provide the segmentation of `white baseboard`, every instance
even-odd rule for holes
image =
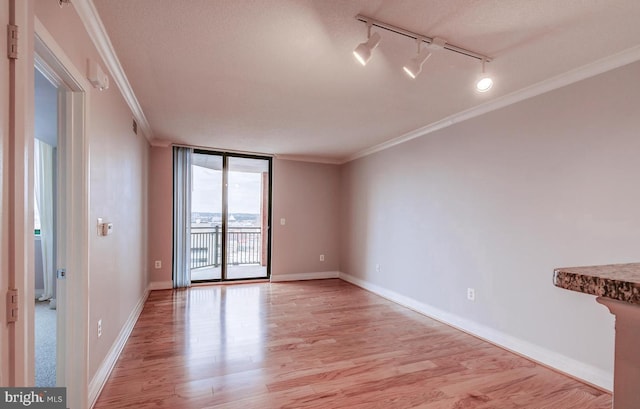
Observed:
[[[89,383],[88,390],[89,407],[92,408],[95,404],[119,357],[141,313],[150,292],[149,286],[141,297],[122,328],[118,336],[93,377]]]
[[[409,308],[417,312],[430,317],[491,343],[576,378],[609,391],[613,391],[613,373],[608,372],[515,337],[508,334],[436,308],[364,280],[348,274],[340,273],[340,278],[344,280],[385,298],[391,301]]]
[[[316,272],[304,273],[290,274],[272,275],[270,279],[272,283],[273,282],[295,281],[308,280],[326,279],[333,278],[339,278],[340,273],[336,271],[325,271],[323,272]]]
[[[151,291],[156,290],[161,290],[172,289],[173,287],[173,281],[153,281],[155,282],[150,282],[149,286],[149,290]]]

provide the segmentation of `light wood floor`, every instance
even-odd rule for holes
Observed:
[[[184,409],[223,408],[257,409],[274,408],[385,408],[454,408],[458,409],[565,408],[611,408],[611,395],[595,389],[339,280],[196,287],[185,291],[153,291],[95,408],[161,408]]]

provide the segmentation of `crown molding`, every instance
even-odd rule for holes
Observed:
[[[457,123],[488,113],[522,101],[609,71],[640,60],[640,46],[636,46],[623,51],[601,59],[532,85],[506,95],[452,115],[377,145],[370,147],[351,155],[340,162],[342,164],[385,150],[411,140],[450,126]]]
[[[154,138],[149,140],[150,145],[153,147],[162,147],[164,148],[169,147],[174,143],[172,142],[173,141],[156,138]]]
[[[150,125],[145,116],[113,47],[109,37],[92,0],[73,0],[73,5],[99,54],[106,65],[107,69],[113,78],[130,109],[143,134],[149,142],[153,139],[153,135]]]
[[[337,159],[325,157],[311,156],[304,155],[284,154],[276,154],[274,158],[281,160],[285,160],[294,161],[315,163],[324,164],[338,165],[344,163],[344,161]]]

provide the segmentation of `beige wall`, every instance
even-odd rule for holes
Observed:
[[[131,129],[132,115],[113,80],[110,89],[102,92],[93,89],[89,91],[88,122],[87,130],[90,153],[90,223],[92,227],[98,217],[114,224],[113,234],[106,237],[90,236],[89,307],[89,375],[91,379],[121,330],[125,322],[143,295],[147,285],[147,207],[148,143],[142,135],[135,135]],[[59,7],[56,1],[36,1],[35,10],[36,15],[80,72],[85,72],[88,58],[99,61],[105,68],[73,7]],[[98,339],[96,330],[98,318],[103,320],[103,336]]]
[[[164,282],[166,285],[172,281],[172,254],[173,232],[173,177],[172,163],[173,159],[171,147],[152,147],[150,152],[149,173],[149,251],[150,281],[156,283]],[[154,263],[158,259],[162,264],[161,269],[155,269]]]
[[[590,296],[562,290],[551,285],[554,267],[632,262],[637,261],[640,241],[639,137],[640,63],[636,63],[450,127],[345,165],[342,170],[343,215],[341,271],[380,287],[515,338],[584,363],[606,373],[612,373],[613,341],[613,317]],[[476,302],[466,301],[466,288],[476,288]],[[375,264],[380,264],[382,270],[376,273]]]
[[[272,181],[272,212],[273,216],[272,241],[272,276],[279,276],[287,274],[312,273],[339,270],[339,249],[336,232],[339,227],[338,213],[339,169],[336,165],[330,165],[274,159]],[[162,260],[162,269],[152,269],[151,281],[158,284],[171,282],[172,276],[172,148],[153,147],[150,156],[149,217],[149,259],[150,267],[155,260]],[[319,262],[320,253],[325,255],[325,262]],[[285,226],[280,225],[280,218],[286,218]]]
[[[337,232],[340,226],[340,215],[338,210],[340,189],[339,167],[335,165],[311,163],[286,160],[275,160],[273,168],[273,227],[272,276],[294,274],[339,271],[339,263],[340,251]],[[325,254],[325,262],[318,261],[321,254]],[[282,217],[286,222],[285,226],[280,224]]]

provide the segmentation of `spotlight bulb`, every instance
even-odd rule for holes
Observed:
[[[490,77],[486,76],[477,81],[476,86],[476,90],[479,92],[485,92],[489,91],[492,87],[493,85],[493,81]]]

